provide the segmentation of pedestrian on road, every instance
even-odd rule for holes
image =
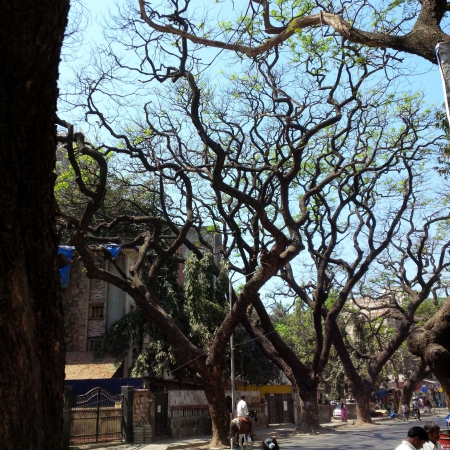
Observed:
[[[395,412],[395,407],[393,401],[390,401],[389,407],[389,411],[390,415],[393,415]]]
[[[344,401],[345,400],[341,400],[340,408],[341,412],[341,421],[346,422],[347,422],[347,412],[346,407]]]
[[[270,438],[265,438],[262,442],[261,448],[264,450],[279,450],[279,446],[275,438],[269,437]]]
[[[401,408],[402,410],[403,421],[408,421],[409,417],[408,419],[409,408],[407,404],[405,403],[403,403]]]
[[[429,441],[423,445],[423,450],[442,450],[442,447],[438,440],[440,436],[440,426],[434,422],[430,421],[425,423],[424,428],[428,435]]]
[[[254,418],[250,417],[246,401],[246,396],[242,395],[240,400],[237,405],[237,412],[238,418],[244,418],[249,422],[250,426],[250,434],[253,440],[255,439],[254,433],[255,423]]]
[[[408,432],[406,440],[401,441],[403,442],[394,450],[421,450],[424,444],[429,441],[428,433],[422,427],[418,426],[413,426]]]
[[[416,419],[416,421],[421,421],[420,414],[419,404],[417,399],[415,396],[413,399],[413,412]]]

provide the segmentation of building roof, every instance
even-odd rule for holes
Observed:
[[[112,378],[118,368],[112,355],[105,354],[102,359],[94,359],[93,352],[66,352],[66,361],[65,372],[66,380],[89,379],[99,379]]]

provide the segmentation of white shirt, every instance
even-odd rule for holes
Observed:
[[[244,400],[240,400],[237,405],[237,413],[238,417],[245,417],[249,415],[248,410],[247,404]]]
[[[417,450],[412,444],[405,440],[401,441],[403,442],[394,450]]]
[[[423,446],[423,450],[442,450],[442,447],[438,440],[435,445],[430,441],[428,442],[426,442]]]

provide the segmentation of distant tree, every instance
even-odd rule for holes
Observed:
[[[308,202],[309,217],[302,228],[310,257],[309,261],[304,255],[300,262],[293,261],[285,266],[279,275],[293,291],[286,293],[298,298],[311,308],[316,335],[314,355],[311,366],[316,376],[303,374],[303,379],[319,380],[326,366],[328,349],[332,341],[342,362],[351,391],[356,398],[358,421],[370,422],[369,397],[376,388],[385,365],[409,335],[413,325],[421,319],[416,316],[417,307],[431,295],[435,296],[445,285],[442,276],[450,265],[447,253],[450,242],[448,227],[449,210],[436,191],[432,193],[429,178],[433,176],[428,169],[434,164],[440,147],[433,147],[433,136],[427,142],[418,137],[434,123],[433,113],[427,112],[420,116],[420,99],[412,97],[391,114],[398,114],[402,124],[396,129],[383,126],[373,133],[367,129],[358,136],[355,147],[360,148],[363,167],[356,168],[354,173],[334,180]],[[383,316],[366,322],[369,332],[379,339],[370,349],[368,339],[359,339],[358,345],[353,344],[338,319],[353,309],[355,315],[384,310]],[[271,333],[267,337],[274,348],[272,352],[287,361],[289,351]],[[260,323],[265,334],[270,333],[273,328],[266,316]],[[397,159],[391,145],[395,143],[404,149]],[[268,314],[253,302],[260,318]],[[389,318],[396,321],[396,327],[387,327],[385,321]],[[383,152],[389,147],[389,156]],[[378,118],[387,116],[383,112]],[[370,298],[372,305],[366,303]]]
[[[385,183],[380,175],[374,178],[362,176],[360,180],[352,179],[351,186],[341,185],[338,189],[340,202],[335,202],[333,196],[321,196],[316,209],[312,210],[307,230],[310,253],[317,271],[305,288],[295,282],[295,270],[289,266],[284,278],[294,292],[323,317],[324,323],[323,340],[332,339],[344,367],[349,386],[356,400],[358,420],[370,423],[369,397],[376,390],[385,366],[409,335],[414,325],[424,319],[417,315],[418,307],[431,295],[437,300],[438,292],[446,286],[443,275],[449,266],[448,250],[450,243],[448,228],[449,213],[446,203],[442,204],[437,193],[427,195],[421,187],[422,181],[429,188],[428,180],[417,168],[421,144],[418,143],[409,160],[402,158],[397,174],[388,175]],[[363,318],[359,331],[365,333],[353,340],[344,326],[340,327],[335,317],[347,313]],[[330,290],[339,290],[336,299],[327,303]],[[366,362],[356,364],[353,355]],[[366,183],[370,180],[375,184],[369,187]],[[352,240],[344,238],[348,232]],[[346,248],[340,247],[346,241]],[[301,272],[298,276],[304,278]]]

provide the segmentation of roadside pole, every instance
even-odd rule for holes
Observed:
[[[231,334],[230,339],[230,355],[231,365],[230,369],[231,373],[231,384],[232,404],[232,418],[234,418],[235,402],[235,384],[234,361],[234,351],[233,334]],[[230,313],[232,310],[232,285],[231,278],[229,278],[229,299]]]
[[[234,353],[233,332],[230,337],[230,356],[231,364],[230,369],[231,375],[230,379],[231,381],[232,413],[232,420],[234,419],[235,401],[235,394],[234,361]],[[231,277],[229,277],[229,298],[230,314],[233,306],[232,303],[232,286]],[[233,438],[234,437],[230,436],[230,444],[231,450],[233,450]]]

